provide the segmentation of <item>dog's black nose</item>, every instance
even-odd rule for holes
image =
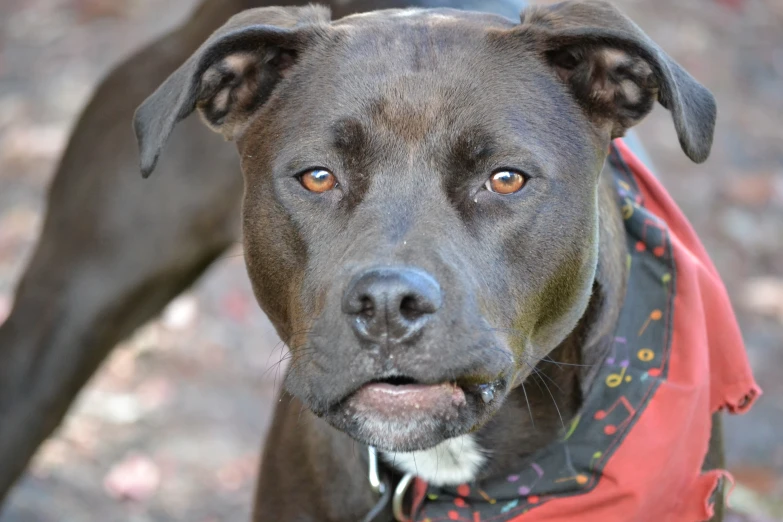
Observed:
[[[352,280],[344,294],[342,305],[344,314],[349,315],[353,328],[359,337],[376,343],[405,341],[421,330],[430,318],[442,305],[442,295],[440,287],[433,277],[421,270],[397,267],[373,268],[362,273]]]

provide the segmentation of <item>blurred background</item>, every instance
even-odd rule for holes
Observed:
[[[193,289],[170,304],[160,318],[145,326],[115,350],[85,390],[60,430],[41,448],[27,474],[13,492],[0,522],[176,521],[207,522],[247,520],[260,447],[280,378],[281,343],[253,299],[239,250],[222,257]],[[723,277],[738,314],[756,376],[765,393],[750,413],[726,421],[728,464],[737,481],[730,521],[783,522],[783,191],[783,0],[615,0],[656,42],[718,96],[719,118],[713,154],[705,166],[692,165],[681,152],[668,114],[660,107],[638,128],[658,174],[692,222]],[[11,306],[15,284],[34,245],[42,221],[46,190],[75,120],[101,78],[123,57],[186,18],[196,0],[0,0],[0,324]]]

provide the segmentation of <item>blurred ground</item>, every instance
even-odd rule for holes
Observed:
[[[59,433],[42,448],[28,474],[15,491],[0,522],[182,521],[205,522],[245,520],[248,514],[259,444],[266,428],[278,375],[273,364],[280,356],[278,339],[251,296],[241,257],[228,253],[193,290],[174,302],[163,315],[117,349],[88,387]],[[727,420],[729,464],[738,481],[733,499],[735,521],[783,520],[783,347],[783,0],[616,0],[656,41],[717,95],[720,115],[714,151],[706,166],[694,166],[681,154],[668,114],[660,108],[639,129],[664,183],[692,221],[725,280],[736,307],[757,377],[766,394],[749,415]],[[98,81],[120,58],[183,18],[195,0],[1,0],[0,5],[0,323],[10,306],[14,285],[33,246],[41,220],[45,191],[75,119]]]

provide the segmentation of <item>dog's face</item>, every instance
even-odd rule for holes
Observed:
[[[267,102],[238,141],[246,182],[244,213],[245,256],[257,297],[293,350],[286,388],[328,421],[363,441],[390,450],[419,449],[477,428],[498,408],[513,379],[524,376],[571,331],[587,304],[596,267],[597,222],[596,183],[603,160],[591,130],[561,83],[535,57],[488,35],[489,27],[503,27],[502,22],[476,24],[471,16],[404,12],[352,18],[333,26],[333,36],[302,59],[286,80],[292,87]],[[562,135],[580,137],[565,145],[558,138]]]
[[[672,109],[685,150],[697,161],[706,158],[708,130],[693,128],[691,110],[714,110],[709,94],[647,41],[629,21],[604,4],[568,4],[528,12],[519,26],[499,17],[454,11],[386,11],[329,22],[326,12],[317,8],[255,10],[237,16],[145,103],[137,115],[137,127],[148,172],[173,124],[197,106],[208,125],[237,141],[246,183],[243,210],[245,257],[256,296],[292,352],[286,387],[316,414],[361,441],[391,451],[417,451],[480,428],[499,408],[505,395],[573,330],[589,303],[598,260],[598,178],[610,140],[645,116],[658,98]],[[624,24],[625,34],[606,36],[606,23]],[[599,30],[604,32],[600,45],[589,39]]]

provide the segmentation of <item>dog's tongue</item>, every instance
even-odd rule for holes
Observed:
[[[373,413],[394,418],[415,413],[429,415],[440,414],[454,410],[466,403],[464,391],[457,385],[450,383],[431,385],[408,384],[402,385],[396,385],[384,383],[372,383],[364,386],[354,395],[351,402],[357,413]]]

